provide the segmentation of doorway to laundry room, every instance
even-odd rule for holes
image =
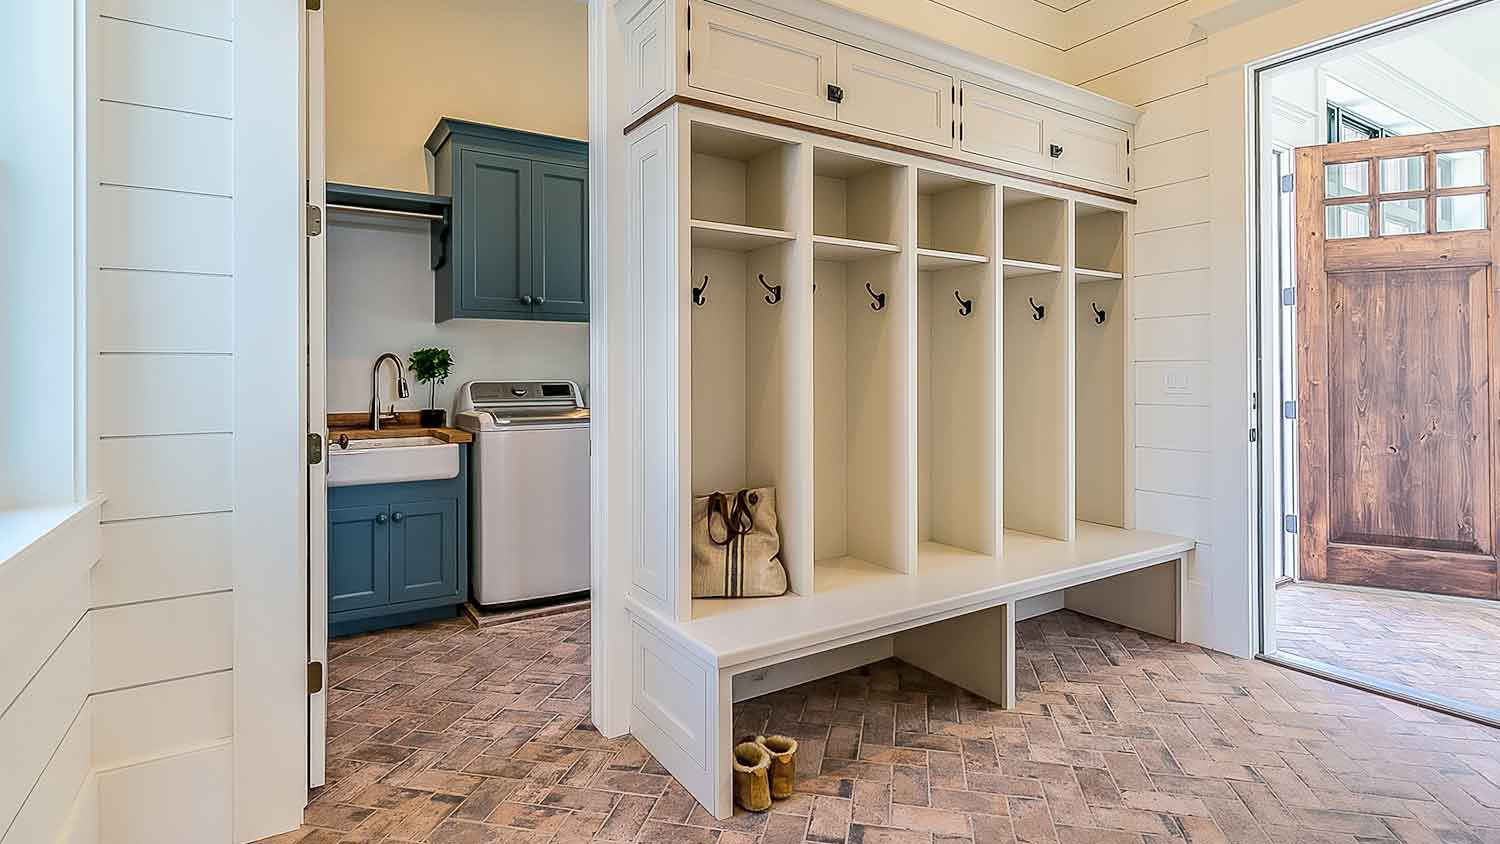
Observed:
[[[1500,3],[1465,5],[1370,37],[1276,66],[1259,73],[1262,411],[1262,651],[1273,660],[1468,717],[1500,723],[1500,663],[1491,646],[1500,625],[1500,582],[1495,545],[1500,536],[1500,442],[1494,441],[1500,367],[1499,217],[1493,201],[1500,133],[1500,55],[1477,33],[1500,24]]]

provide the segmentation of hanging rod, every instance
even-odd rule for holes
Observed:
[[[361,213],[392,216],[407,218],[440,221],[445,220],[445,215],[426,212],[418,212],[379,208],[365,207],[333,203],[326,203],[327,209]]]

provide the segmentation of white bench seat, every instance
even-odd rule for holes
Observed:
[[[729,760],[735,676],[799,660],[820,670],[796,675],[796,683],[867,660],[870,654],[894,655],[1006,706],[1014,705],[1014,606],[1019,600],[1064,590],[1068,608],[1180,640],[1184,562],[1195,543],[1179,537],[1079,522],[1072,543],[1007,530],[999,559],[933,543],[919,545],[918,572],[907,576],[851,557],[818,561],[813,595],[694,602],[694,619],[674,622],[633,600],[626,605],[632,620],[633,683],[632,731],[700,802],[721,818],[732,812]]]

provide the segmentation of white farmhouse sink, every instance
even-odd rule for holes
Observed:
[[[335,441],[330,441],[327,485],[332,487],[448,479],[456,477],[459,472],[459,446],[428,436],[415,436],[374,439],[351,440],[346,449],[340,449]]]

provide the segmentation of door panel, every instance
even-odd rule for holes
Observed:
[[[827,86],[836,81],[837,50],[835,42],[705,1],[692,3],[689,85],[831,119],[836,117],[836,105],[827,98]]]
[[[534,183],[533,196],[536,206],[533,254],[533,291],[536,313],[558,315],[588,315],[588,168],[536,162],[534,166]]]
[[[329,612],[359,609],[386,604],[389,599],[389,522],[387,509],[382,506],[356,506],[329,509],[328,548],[328,576]]]
[[[1042,107],[971,83],[962,83],[962,130],[960,147],[967,152],[1046,169],[1051,167],[1046,144],[1046,121],[1052,112]]]
[[[460,197],[464,236],[468,241],[459,253],[463,255],[461,305],[463,309],[504,313],[529,313],[532,282],[532,221],[533,163],[526,159],[469,149],[460,152],[463,187]]]
[[[841,44],[838,48],[838,84],[844,89],[844,97],[837,110],[839,121],[948,147],[954,144],[954,81],[951,76]]]
[[[1062,149],[1052,165],[1055,172],[1103,183],[1122,186],[1127,184],[1127,132],[1068,115],[1053,113],[1049,118],[1049,147],[1055,145]]]
[[[1429,175],[1441,151],[1487,149],[1487,182],[1495,182],[1494,153],[1500,130],[1483,129],[1310,147],[1297,151],[1297,273],[1299,567],[1303,579],[1494,599],[1500,586],[1495,551],[1498,518],[1495,414],[1500,407],[1495,309],[1500,300],[1495,271],[1500,252],[1494,213],[1486,230],[1463,234],[1385,234],[1379,226],[1335,229],[1331,240],[1327,222],[1361,215],[1377,221],[1384,203],[1422,200],[1431,215],[1438,195],[1431,186],[1383,197],[1377,161],[1408,156],[1424,157]],[[1337,165],[1335,190],[1326,181],[1325,166]]]
[[[456,542],[458,533],[457,514],[457,501],[450,499],[391,503],[390,508],[390,586],[392,603],[440,597],[457,593],[458,560]]]

